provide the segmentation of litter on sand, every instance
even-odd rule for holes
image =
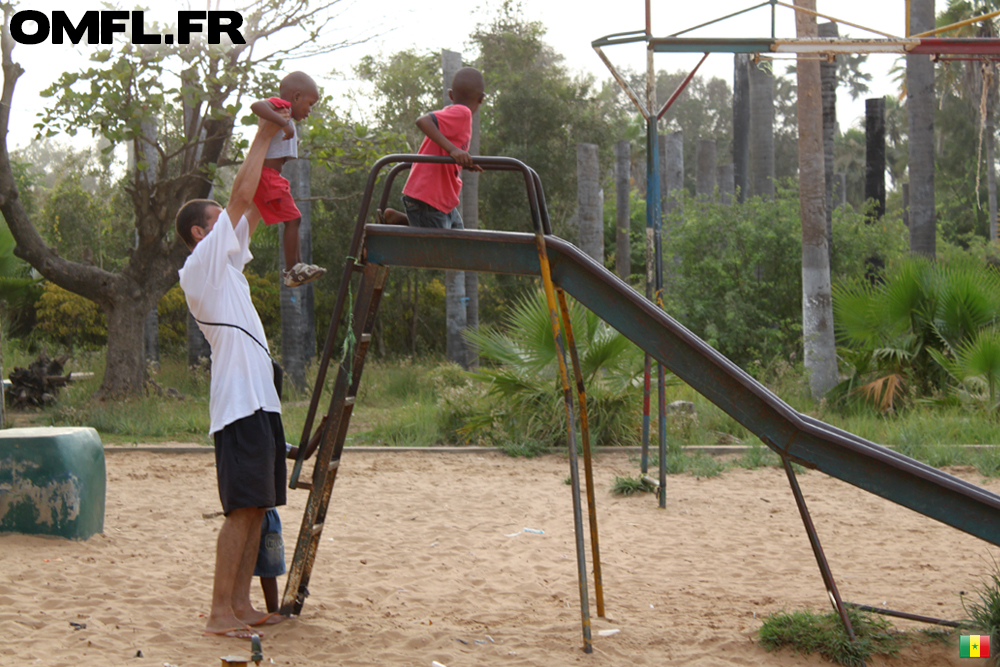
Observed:
[[[522,532],[525,532],[535,534],[544,534],[544,531],[540,529],[536,529],[525,527]]]
[[[610,629],[606,630],[599,630],[598,635],[603,637],[612,636],[619,633],[621,629]]]

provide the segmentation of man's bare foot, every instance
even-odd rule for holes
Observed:
[[[408,219],[405,213],[388,208],[381,212],[377,211],[377,218],[380,224],[399,225],[408,225]]]
[[[254,634],[260,634],[250,629],[248,624],[236,617],[235,614],[222,617],[210,617],[204,630],[205,634],[212,635],[242,638],[248,638]]]
[[[235,627],[233,628],[225,629],[216,631],[212,631],[207,629],[203,632],[207,635],[221,636],[244,639],[248,639],[254,636],[262,636],[260,633],[250,628],[240,627]]]

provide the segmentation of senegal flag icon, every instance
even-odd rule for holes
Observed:
[[[990,657],[990,635],[960,635],[960,657]]]

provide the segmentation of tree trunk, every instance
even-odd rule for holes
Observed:
[[[479,173],[470,171],[464,171],[461,197],[463,222],[466,229],[479,229]],[[471,329],[479,329],[478,273],[474,271],[465,272],[466,302],[466,326]],[[470,155],[479,155],[480,149],[480,114],[478,109],[472,118],[472,131],[469,150]],[[477,350],[466,341],[467,348],[467,361],[469,369],[475,369],[479,367],[479,356]]]
[[[577,164],[579,246],[583,251],[603,266],[604,260],[603,227],[603,213],[600,209],[600,184],[598,158],[598,148],[597,144],[577,143]]]
[[[823,111],[819,63],[814,60],[800,60],[797,67],[800,206],[802,233],[803,317],[804,363],[809,374],[811,393],[817,401],[837,383],[837,368],[834,337],[829,258],[826,236],[826,218],[825,211],[826,193],[824,173],[825,165],[823,142]],[[798,38],[816,37],[817,29],[815,16],[796,11],[796,32]],[[795,0],[795,6],[816,11],[816,0]]]
[[[825,171],[826,209],[826,229],[828,249],[832,257],[833,236],[832,214],[835,207],[834,202],[834,144],[837,127],[836,105],[837,75],[837,66],[835,62],[822,62],[820,67],[823,113],[823,136]],[[818,36],[823,37],[839,37],[839,31],[836,23],[829,22],[818,25]]]
[[[749,54],[734,54],[733,120],[733,144],[732,151],[734,178],[734,185],[739,203],[744,202],[749,192],[750,149],[750,86],[749,75],[750,59]]]
[[[677,131],[663,137],[660,155],[663,162],[664,185],[663,190],[665,201],[663,212],[663,245],[667,247],[674,226],[682,224],[683,209],[681,197],[684,187],[683,131]],[[679,263],[679,259],[675,255],[670,262],[664,261],[663,265],[668,268],[667,274],[672,273],[675,266]]]
[[[994,115],[992,105],[988,104],[987,108],[985,133],[986,133],[987,182],[988,192],[989,228],[990,240],[994,244],[998,241],[997,226],[998,211],[995,161],[995,136]]]
[[[870,200],[874,201],[873,214],[873,220],[879,220],[884,216],[886,199],[885,180],[885,102],[884,98],[866,99],[866,111],[865,120],[866,142],[865,197],[866,203]]]
[[[724,205],[728,206],[732,204],[734,192],[734,167],[733,163],[727,163],[716,167],[716,180],[718,185],[719,197],[719,202]]]
[[[752,194],[768,199],[773,199],[775,166],[774,149],[774,78],[767,70],[761,67],[762,63],[751,63],[749,68],[750,76],[750,98],[751,164]]]
[[[281,338],[281,362],[289,382],[300,391],[306,388],[306,369],[315,352],[315,324],[313,311],[314,295],[314,282],[294,288],[285,287],[282,281],[280,288]],[[311,211],[310,164],[308,158],[288,161],[283,168],[283,173],[290,183],[291,192],[301,213],[299,236],[301,261],[311,264]],[[288,269],[284,264],[284,244],[283,235],[279,234],[279,251],[281,271]]]
[[[714,201],[716,184],[716,144],[714,140],[703,140],[698,141],[696,157],[697,162],[696,185],[696,194],[699,199],[705,201]]]
[[[150,309],[147,300],[120,299],[115,305],[103,309],[107,318],[108,337],[105,374],[100,391],[101,395],[110,398],[144,393],[147,377],[147,366],[144,351],[144,329],[146,316]]]
[[[623,280],[627,282],[631,273],[630,254],[630,209],[631,175],[631,146],[629,140],[620,140],[615,147],[616,163],[615,170],[616,192],[616,260],[615,264],[617,275]]]
[[[926,256],[933,259],[936,255],[936,227],[934,177],[935,154],[934,141],[935,88],[934,79],[934,64],[928,55],[907,55],[906,79],[909,128],[910,238],[910,249],[912,253]],[[935,0],[911,0],[909,21],[910,33],[914,34],[933,29],[935,25]]]
[[[847,196],[846,173],[842,172],[837,172],[834,176],[834,188],[833,192],[834,208],[839,208],[846,207],[847,203]],[[907,187],[905,183],[903,187]]]
[[[469,368],[467,348],[462,332],[467,326],[466,297],[466,283],[464,271],[449,271],[445,273],[446,337],[446,353],[448,360],[460,364],[465,370]],[[442,49],[443,97],[444,105],[448,107],[452,102],[447,96],[453,77],[462,66],[462,57],[460,53]]]

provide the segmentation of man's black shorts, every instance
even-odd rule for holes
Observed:
[[[214,434],[217,474],[220,497],[225,515],[239,508],[269,508],[286,504],[286,454],[284,433],[280,414],[259,410],[251,415],[233,422]]]

